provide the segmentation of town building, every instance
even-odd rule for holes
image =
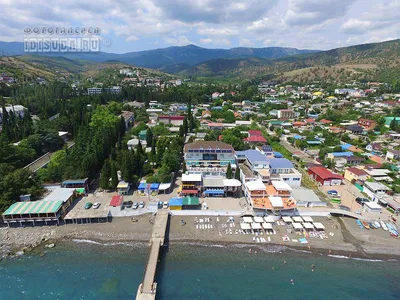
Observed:
[[[186,166],[187,174],[202,174],[203,178],[209,176],[219,176],[226,177],[226,169],[230,163],[233,173],[236,168],[236,163],[235,152],[232,146],[222,142],[214,141],[197,141],[185,145],[184,150],[184,159]]]
[[[354,167],[350,167],[345,169],[344,176],[345,179],[351,182],[363,182],[367,180],[368,178],[368,173],[361,169]]]
[[[387,150],[386,156],[386,160],[400,160],[400,151],[398,150]]]
[[[121,92],[122,90],[123,89],[119,86],[114,86],[110,88],[103,88],[97,87],[87,88],[87,91],[88,95],[96,95],[100,94],[104,92],[104,93],[117,94]]]
[[[13,113],[15,117],[23,118],[25,113],[27,110],[24,106],[20,105],[9,105],[11,106],[6,106],[5,108],[8,114]],[[2,122],[3,116],[3,111],[4,110],[0,109],[0,123]]]
[[[375,120],[372,120],[364,118],[359,118],[358,121],[358,125],[362,126],[365,130],[370,131],[368,130],[373,130],[376,126],[377,124]]]
[[[170,124],[174,126],[178,126],[183,125],[184,119],[186,117],[182,116],[159,116],[158,119],[160,123],[169,124]]]
[[[313,167],[308,170],[308,174],[321,185],[324,186],[334,186],[341,185],[342,181],[342,176],[334,173],[324,167]]]
[[[277,118],[280,119],[294,119],[296,117],[296,113],[291,109],[281,109],[277,111]]]
[[[390,192],[390,188],[381,183],[375,182],[370,182],[366,181],[363,187],[363,191],[368,197],[374,201],[375,201],[379,200],[377,199],[383,197],[389,190]]]

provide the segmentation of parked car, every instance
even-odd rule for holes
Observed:
[[[131,201],[126,201],[128,202],[124,202],[124,206],[128,208],[131,208],[133,204],[133,202]]]
[[[163,207],[163,203],[164,202],[160,201],[158,203],[158,209],[162,209]]]
[[[139,205],[137,202],[135,202],[132,207],[134,209],[138,209]]]
[[[330,190],[326,193],[329,195],[335,197],[340,197],[339,193],[335,190]]]
[[[343,205],[339,205],[339,208],[346,211],[350,211],[352,210],[348,207]]]
[[[93,209],[98,209],[99,208],[101,204],[98,202],[97,202],[93,204]]]
[[[139,204],[139,208],[144,208],[145,206],[145,204],[142,200]]]
[[[358,204],[363,205],[364,205],[365,202],[369,202],[371,201],[367,198],[357,197],[355,200]]]
[[[169,205],[169,204],[166,200],[163,204],[163,208],[166,209],[168,209]]]
[[[94,205],[90,202],[87,202],[84,207],[85,209],[89,209]]]

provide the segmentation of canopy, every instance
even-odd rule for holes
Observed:
[[[318,222],[314,222],[313,225],[314,225],[316,229],[321,230],[325,229],[325,227],[322,223]]]
[[[86,193],[86,192],[85,188],[78,188],[77,187],[76,192],[82,194]]]
[[[198,190],[194,189],[189,189],[191,190],[182,190],[181,193],[184,194],[198,194]]]
[[[138,187],[138,190],[145,190],[147,186],[148,185],[144,182],[141,182]]]
[[[246,223],[252,223],[253,221],[251,217],[243,217],[243,221]]]
[[[302,227],[301,223],[294,223],[292,224],[294,228],[294,229],[298,230],[299,229],[303,229],[303,225]]]
[[[265,217],[264,218],[265,222],[272,223],[276,222],[275,221],[273,216],[267,216]]]
[[[301,217],[297,216],[291,218],[295,221],[293,222],[299,222],[299,223],[303,222],[303,219]]]
[[[304,222],[312,222],[310,223],[314,222],[312,218],[308,216],[304,216],[306,217],[303,217]]]
[[[252,229],[251,228],[250,224],[246,223],[240,223],[240,225],[241,229],[246,230]]]
[[[292,217],[284,217],[282,218],[285,223],[291,223],[294,221],[290,218]]]
[[[212,194],[219,195],[223,195],[224,193],[224,191],[222,190],[206,190],[204,193],[208,195]]]
[[[310,223],[303,223],[304,228],[309,229],[314,229],[314,226]]]
[[[264,221],[262,217],[254,217],[254,222],[258,223],[262,223]]]
[[[128,183],[124,181],[120,181],[117,186],[118,189],[127,188],[129,187],[129,183]]]
[[[113,196],[110,202],[110,206],[117,207],[117,206],[121,206],[121,205],[123,201],[123,197],[120,195],[116,195],[114,196]]]
[[[160,185],[160,183],[152,183],[150,187],[151,190],[158,190],[158,189]]]
[[[284,207],[283,202],[281,197],[278,197],[273,196],[269,197],[270,202],[273,207]]]
[[[183,200],[182,204],[185,205],[198,205],[200,204],[199,199],[198,197],[184,197]]]
[[[257,223],[251,223],[252,230],[253,229],[262,229],[261,224]]]
[[[169,204],[170,208],[172,206],[182,206],[183,199],[181,198],[180,198],[174,197],[176,198],[172,198],[169,200]]]
[[[262,223],[262,227],[265,229],[269,229],[272,230],[273,229],[272,224],[268,223],[264,223],[266,222]]]

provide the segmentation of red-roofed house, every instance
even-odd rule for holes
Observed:
[[[306,125],[308,124],[306,122],[296,121],[291,124],[295,127],[307,126]]]
[[[110,206],[113,207],[121,207],[123,202],[123,196],[119,195],[114,195],[116,196],[113,196],[110,202]]]
[[[249,135],[250,136],[262,136],[262,132],[259,130],[250,130],[248,131]]]
[[[159,122],[166,124],[171,124],[177,126],[183,125],[183,122],[185,117],[183,116],[159,116],[158,118]]]
[[[337,174],[334,173],[324,167],[320,166],[322,167],[314,167],[309,169],[308,172],[309,175],[323,186],[334,186],[341,185],[343,177],[341,175]]]
[[[246,142],[250,144],[255,143],[266,143],[266,139],[262,136],[249,136],[249,137],[244,139],[244,142]]]
[[[321,119],[323,120],[318,121],[322,124],[328,125],[333,123],[334,122],[326,119]]]
[[[305,122],[309,124],[314,124],[315,123],[315,119],[311,118],[307,118],[309,119],[305,119]]]
[[[375,120],[372,120],[363,118],[359,118],[358,121],[358,125],[362,126],[363,127],[367,130],[371,130],[375,128],[377,124]]]

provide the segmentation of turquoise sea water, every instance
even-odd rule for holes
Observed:
[[[227,246],[205,246],[198,244],[178,244],[172,243],[162,256],[157,276],[157,299],[400,299],[400,262],[354,260],[273,248],[257,249],[257,254],[247,252],[249,247],[231,245]],[[52,249],[43,257],[36,255],[27,255],[17,259],[0,261],[0,299],[134,299],[138,285],[142,278],[148,249],[143,245],[110,245],[106,246],[81,243],[72,245],[69,243]],[[315,272],[311,271],[311,265],[315,265]]]

